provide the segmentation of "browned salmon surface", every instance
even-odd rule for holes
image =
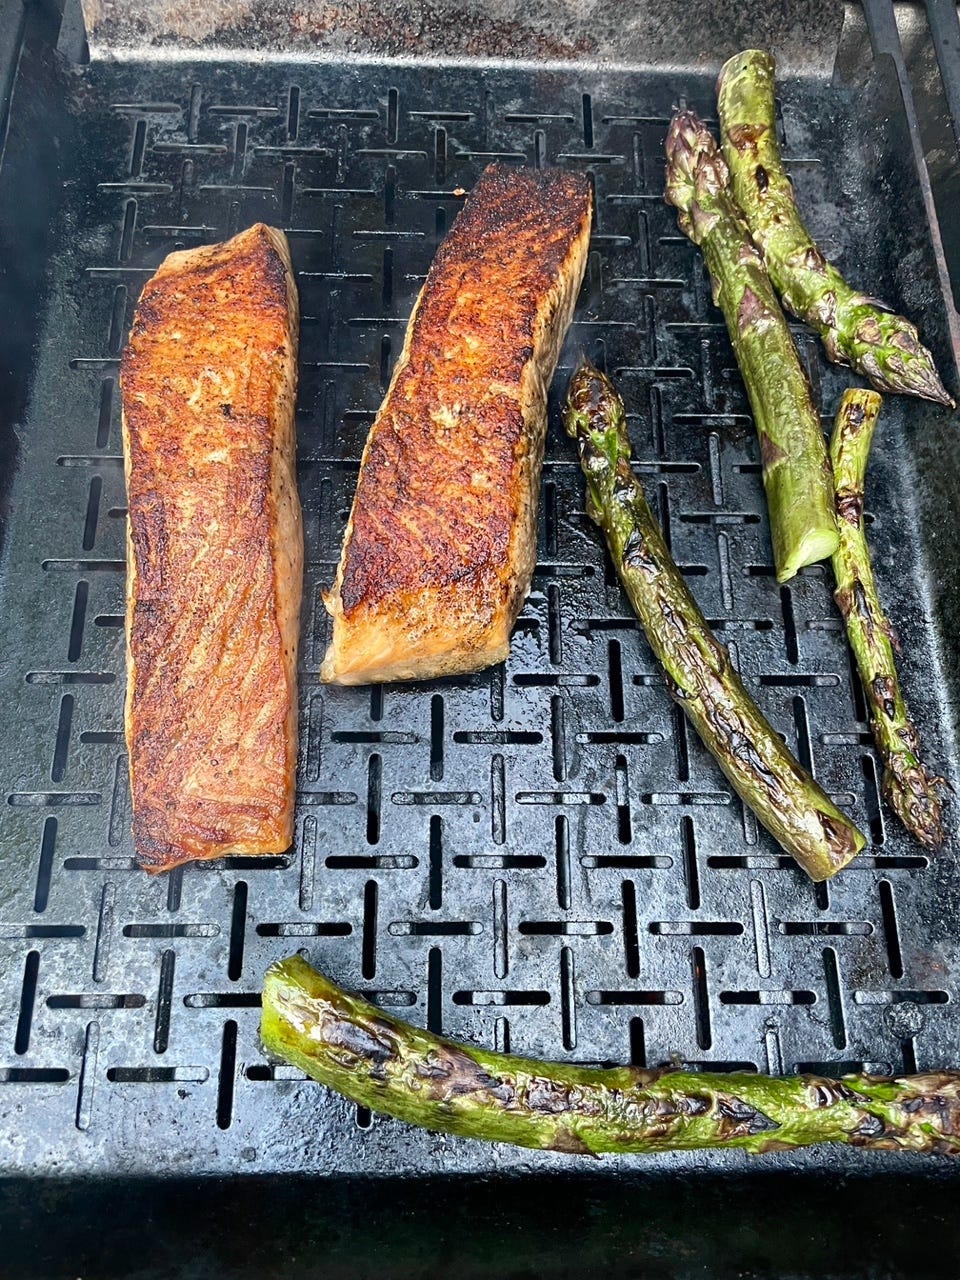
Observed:
[[[572,172],[492,164],[485,170],[437,253],[412,314],[391,384],[368,437],[335,583],[324,599],[333,620],[333,636],[320,672],[324,681],[348,684],[422,678],[474,671],[506,658],[511,629],[530,587],[535,560],[537,507],[546,427],[546,395],[583,278],[593,202],[588,178]]]
[[[295,476],[294,408],[299,305],[284,235],[260,223],[225,243],[170,254],[143,289],[122,363],[123,438],[128,497],[126,730],[133,804],[133,837],[138,860],[149,870],[164,870],[193,859],[282,852],[293,836],[297,718],[296,676],[303,561],[302,523]]]

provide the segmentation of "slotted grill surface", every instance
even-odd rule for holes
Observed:
[[[729,345],[698,257],[662,200],[662,142],[673,103],[711,104],[711,84],[693,77],[396,67],[174,64],[93,65],[75,90],[81,139],[65,161],[66,204],[55,244],[53,288],[7,534],[2,651],[2,881],[0,891],[0,1119],[4,1165],[51,1171],[377,1170],[557,1166],[557,1159],[439,1139],[366,1114],[263,1057],[257,1039],[259,982],[267,963],[298,948],[337,980],[411,1020],[471,1041],[550,1058],[786,1071],[903,1070],[949,1064],[958,1038],[954,860],[929,861],[883,811],[865,714],[823,567],[779,589],[773,579],[755,437]],[[579,470],[552,403],[536,577],[505,667],[462,680],[350,691],[321,687],[316,673],[329,634],[319,590],[331,580],[364,439],[388,380],[414,296],[466,190],[491,157],[589,169],[598,209],[587,279],[556,387],[581,347],[613,373],[627,400],[639,468],[679,564],[759,701],[803,761],[872,837],[864,856],[830,886],[814,887],[751,820],[673,706],[584,510]],[[307,537],[297,844],[284,857],[232,859],[151,879],[134,867],[122,731],[124,492],[119,430],[118,360],[140,286],[169,250],[224,238],[259,218],[288,230],[302,297],[299,473]],[[903,430],[921,408],[888,401],[871,475],[872,536],[885,595],[904,632],[906,687],[936,762],[950,764],[927,669],[937,670],[920,561],[903,533],[916,485]],[[840,259],[881,207],[842,128],[845,99],[812,84],[793,86],[783,124],[785,149],[814,228]],[[801,347],[827,412],[844,384],[805,336]]]

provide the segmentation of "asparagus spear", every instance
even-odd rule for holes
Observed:
[[[793,341],[760,257],[730,191],[727,169],[714,139],[696,113],[686,110],[676,113],[667,135],[667,201],[678,208],[680,228],[701,248],[713,282],[714,301],[722,308],[733,347],[743,376],[760,439],[761,460],[778,582],[789,580],[802,567],[832,555],[837,543],[832,480],[823,433]]]
[[[833,1141],[874,1149],[960,1155],[960,1072],[936,1072],[893,1078],[851,1075],[839,1081],[815,1076],[773,1078],[749,1073],[719,1073],[591,1067],[534,1061],[453,1042],[410,1025],[337,987],[297,955],[270,966],[264,980],[261,1033],[265,1048],[355,1102],[415,1125],[468,1137],[577,1154],[623,1153],[728,1147],[759,1153]]]
[[[831,439],[840,543],[832,559],[836,585],[835,599],[845,620],[848,638],[855,656],[870,711],[872,731],[884,765],[883,794],[908,830],[930,849],[943,844],[942,805],[939,790],[945,780],[931,773],[920,759],[920,737],[908,714],[899,685],[894,658],[895,635],[880,603],[862,524],[866,464],[881,402],[877,392],[855,389],[844,392]]]
[[[564,412],[565,429],[577,442],[587,483],[587,513],[602,528],[615,565],[655,655],[665,669],[669,689],[739,795],[768,830],[816,882],[832,877],[864,847],[864,837],[802,768],[754,704],[730,662],[726,648],[716,640],[675,564],[629,463],[630,449],[622,401],[606,376],[585,362],[571,379]]]
[[[774,58],[761,50],[747,50],[728,60],[719,74],[718,93],[723,153],[730,171],[734,195],[744,212],[751,234],[763,254],[768,272],[787,309],[819,331],[829,358],[867,377],[877,390],[912,394],[950,406],[954,404],[938,376],[930,353],[920,342],[916,326],[875,299],[854,290],[826,260],[802,222],[791,185],[783,167],[775,129]]]

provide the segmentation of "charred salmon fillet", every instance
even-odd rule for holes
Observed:
[[[345,684],[418,679],[475,671],[506,658],[512,626],[530,588],[535,559],[537,510],[546,425],[546,396],[584,274],[593,202],[587,177],[571,172],[491,164],[483,173],[438,251],[413,310],[392,380],[367,440],[335,582],[324,598],[334,630],[320,673],[324,681]]]
[[[133,837],[138,860],[148,870],[161,871],[191,860],[282,852],[293,836],[297,716],[296,676],[303,561],[302,523],[295,476],[294,410],[299,301],[284,235],[258,224],[225,243],[170,254],[143,289],[121,365],[124,455],[128,498],[127,547],[127,685],[125,721],[133,805]]]

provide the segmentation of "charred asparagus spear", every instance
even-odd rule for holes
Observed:
[[[926,846],[935,849],[943,843],[941,788],[944,780],[930,772],[920,758],[920,737],[908,714],[897,677],[894,656],[894,633],[880,603],[863,528],[864,484],[867,460],[881,402],[876,392],[851,388],[842,397],[831,441],[840,542],[832,560],[836,584],[835,599],[845,620],[848,638],[856,659],[869,708],[873,734],[884,765],[883,794],[906,827]]]
[[[577,442],[587,485],[587,513],[603,530],[612,559],[655,655],[665,669],[669,689],[743,801],[813,879],[819,881],[835,875],[863,846],[866,840],[803,769],[754,704],[730,662],[726,648],[716,640],[673,560],[629,462],[630,448],[622,402],[606,376],[584,362],[571,379],[564,412],[565,429]]]
[[[800,568],[832,555],[837,543],[832,480],[822,428],[789,329],[761,260],[730,191],[726,166],[712,135],[694,112],[685,110],[676,114],[667,133],[667,201],[678,208],[680,228],[701,248],[713,282],[714,301],[722,308],[759,434],[762,469],[778,582],[789,580]]]
[[[762,50],[747,50],[730,59],[721,70],[718,91],[723,153],[730,171],[734,196],[744,212],[751,233],[764,258],[766,268],[787,309],[819,331],[829,358],[862,374],[880,391],[908,393],[954,406],[914,325],[875,299],[854,290],[826,260],[802,222],[780,154],[775,125],[774,59]]]
[[[542,1062],[456,1043],[412,1026],[336,987],[297,955],[268,968],[263,993],[261,1035],[268,1052],[287,1061],[353,1101],[416,1125],[468,1137],[577,1154],[623,1153],[728,1147],[759,1153],[833,1141],[877,1149],[960,1155],[960,1073],[940,1072],[893,1078],[850,1075],[839,1081],[815,1076],[773,1078],[749,1073],[718,1073],[590,1067]]]

